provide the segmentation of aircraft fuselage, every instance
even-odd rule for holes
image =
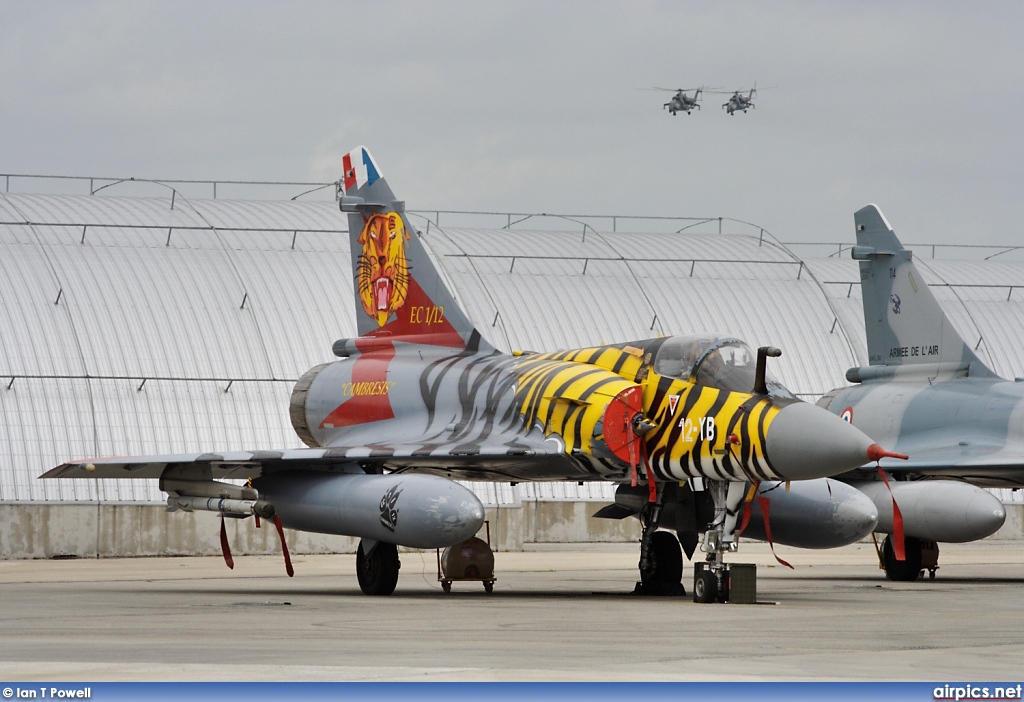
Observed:
[[[805,423],[831,419],[814,407],[790,398],[731,391],[657,373],[652,360],[666,339],[651,340],[554,353],[510,355],[441,348],[381,340],[343,360],[311,369],[297,385],[291,412],[299,434],[310,446],[339,447],[338,460],[375,459],[389,469],[427,471],[464,479],[535,480],[624,480],[648,463],[657,479],[674,481],[698,478],[748,481],[818,477],[835,473],[833,457],[794,460],[792,448],[827,446]],[[615,439],[615,424],[638,410],[651,426],[631,456]],[[533,449],[540,443],[557,449],[541,454]],[[632,427],[619,427],[617,433],[632,436]],[[781,413],[785,419],[772,431],[771,427]],[[863,455],[859,442],[852,452]]]
[[[866,382],[830,393],[821,404],[835,414],[850,418],[855,426],[880,441],[914,457],[939,448],[945,448],[949,454],[948,467],[930,466],[926,474],[970,478],[974,484],[1005,487],[1024,484],[1024,461],[1015,468],[987,469],[981,455],[987,450],[994,452],[1024,446],[1024,384],[995,378],[956,378],[931,384],[927,382]],[[957,459],[957,452],[965,453],[962,461]]]

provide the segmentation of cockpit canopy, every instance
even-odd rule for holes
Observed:
[[[752,393],[755,383],[757,354],[744,342],[734,337],[717,336],[671,336],[661,345],[654,359],[654,370],[658,374],[728,391]],[[771,373],[766,372],[766,383],[770,395],[796,399],[793,395],[773,377]]]

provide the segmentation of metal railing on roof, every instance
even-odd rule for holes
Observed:
[[[166,376],[153,374],[147,375],[62,374],[42,374],[16,373],[0,373],[0,378],[7,380],[6,389],[11,390],[17,380],[74,380],[97,381],[119,381],[140,382],[136,389],[140,393],[148,381],[179,383],[213,383],[224,386],[223,391],[228,392],[235,383],[243,384],[248,383],[263,384],[268,383],[294,385],[298,379],[290,378],[272,378],[192,376]]]
[[[496,228],[507,229],[527,221],[543,218],[559,220],[582,226],[584,238],[588,229],[596,233],[596,228],[589,221],[610,223],[612,232],[617,232],[620,222],[671,224],[681,226],[670,229],[676,233],[709,225],[721,235],[725,223],[740,225],[758,232],[759,244],[763,244],[766,237],[786,248],[808,249],[821,248],[831,250],[826,258],[841,258],[853,245],[849,243],[812,241],[783,241],[759,225],[730,217],[708,217],[612,214],[605,215],[512,211],[418,209],[407,211],[426,220],[434,226],[440,226],[441,215],[480,218],[498,218],[505,221]],[[0,173],[0,178],[4,179],[5,192],[10,193],[12,179],[58,182],[75,182],[88,183],[88,194],[92,195],[111,187],[124,184],[149,184],[171,187],[181,185],[209,187],[213,199],[218,199],[218,187],[231,186],[243,189],[248,195],[252,189],[271,188],[303,188],[301,192],[287,198],[293,200],[330,189],[332,199],[337,199],[341,182],[205,179],[153,179],[60,175]],[[939,251],[958,251],[982,254],[981,260],[990,260],[996,257],[1024,252],[1024,245],[925,243],[905,243],[906,248],[914,250],[930,250],[930,258],[937,259]]]
[[[590,222],[603,222],[611,225],[611,232],[618,232],[619,221],[628,222],[670,224],[669,231],[680,233],[687,230],[709,224],[716,228],[719,235],[723,234],[723,223],[738,224],[759,231],[759,238],[762,242],[766,236],[777,241],[768,231],[758,225],[734,218],[726,217],[709,217],[613,214],[604,215],[536,212],[460,210],[416,209],[407,212],[422,218],[435,227],[441,227],[441,214],[446,215],[446,226],[457,226],[448,222],[450,217],[474,218],[478,221],[483,218],[505,220],[499,229],[509,229],[526,221],[544,218],[558,220],[575,224],[582,227],[584,235],[588,229],[595,233],[599,230]]]
[[[88,194],[93,195],[108,188],[126,183],[139,184],[151,184],[171,186],[182,185],[190,185],[211,187],[212,199],[218,199],[218,186],[238,186],[248,190],[254,188],[303,188],[303,191],[289,198],[295,200],[307,195],[332,188],[331,198],[336,200],[339,181],[326,182],[294,181],[255,181],[219,179],[215,180],[195,179],[166,179],[122,178],[87,176],[77,176],[4,173],[0,175],[4,179],[5,193],[10,193],[12,180],[66,181],[88,183]]]
[[[1024,246],[1018,245],[983,244],[953,244],[931,243],[903,243],[905,248],[914,252],[930,250],[930,259],[937,259],[939,251],[965,251],[979,253],[994,252],[984,256],[979,260],[989,260],[1005,254],[1009,254],[1024,250]],[[854,245],[847,243],[838,244],[834,242],[783,242],[785,246],[796,247],[817,247],[835,250],[827,255],[828,259],[843,258],[843,254],[851,250]]]

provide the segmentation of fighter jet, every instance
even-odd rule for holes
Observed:
[[[882,469],[898,480],[886,488],[873,468],[848,476],[849,482],[873,499],[879,508],[879,532],[893,534],[901,518],[906,537],[906,560],[896,561],[894,540],[887,536],[880,557],[890,580],[914,580],[926,569],[934,577],[938,555],[937,542],[967,542],[992,534],[1004,523],[1005,511],[999,500],[979,487],[1018,487],[1024,484],[1024,383],[1003,380],[985,365],[951,325],[913,261],[912,252],[905,249],[878,208],[870,204],[855,213],[857,243],[851,254],[859,263],[870,366],[848,369],[846,379],[857,385],[832,390],[817,403],[886,444],[911,456],[907,462],[882,461]],[[894,498],[898,513],[887,503]]]
[[[673,527],[703,530],[708,563],[694,593],[701,602],[720,598],[726,586],[724,553],[736,548],[735,536],[744,501],[754,498],[747,483],[810,480],[840,473],[890,454],[854,427],[818,407],[798,401],[766,374],[766,358],[781,352],[764,347],[757,354],[737,339],[670,337],[554,352],[499,352],[477,330],[442,279],[370,152],[360,146],[344,157],[339,209],[348,213],[358,335],[332,344],[337,360],[310,368],[294,386],[289,411],[294,429],[308,449],[73,460],[46,472],[45,478],[159,478],[171,509],[207,509],[227,516],[272,518],[279,527],[360,537],[356,575],[365,594],[386,595],[395,590],[400,566],[397,545],[428,548],[455,544],[474,535],[484,521],[481,504],[471,492],[451,480],[605,480],[621,484],[642,494],[641,584],[654,592],[681,586],[681,554],[675,535],[658,529],[662,512],[671,513]],[[679,481],[700,479],[713,497],[713,513],[699,520]],[[215,478],[248,478],[246,488],[227,484]]]

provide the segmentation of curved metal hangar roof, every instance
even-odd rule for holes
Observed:
[[[38,481],[37,475],[71,457],[302,446],[289,424],[287,404],[293,382],[309,367],[332,359],[332,341],[354,335],[356,326],[345,219],[334,203],[242,201],[0,194],[0,501],[161,502],[153,481]],[[654,336],[716,331],[738,336],[754,346],[772,343],[785,351],[772,370],[792,390],[810,400],[841,383],[846,368],[866,362],[857,271],[853,261],[802,261],[779,244],[734,234],[653,234],[439,228],[430,224],[421,232],[463,305],[491,341],[503,349],[549,350]],[[1024,286],[1024,268],[1020,264],[927,262],[948,311],[966,338],[979,338],[982,357],[1006,377],[1024,370],[1024,295],[1012,290]],[[485,499],[502,500],[496,486],[478,486]],[[604,497],[604,490],[586,486],[581,497]],[[560,487],[547,490],[554,496],[573,497]],[[544,487],[519,486],[538,496]]]

